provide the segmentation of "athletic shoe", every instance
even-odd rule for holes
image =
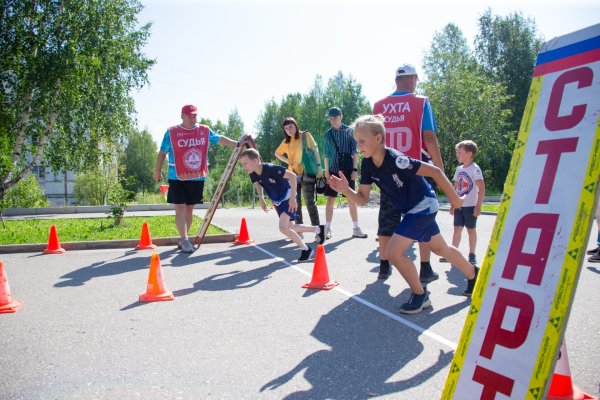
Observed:
[[[471,252],[468,256],[468,260],[471,264],[475,266],[476,264],[476,255],[472,253]]]
[[[475,266],[474,265],[475,271],[475,276],[473,279],[469,279],[467,285],[467,289],[462,293],[466,296],[469,297],[472,295],[475,284],[478,276],[479,268]]]
[[[600,251],[597,252],[589,257],[588,260],[588,262],[595,263],[600,263]]]
[[[302,250],[301,254],[297,261],[298,262],[304,262],[309,260],[314,256],[314,252],[310,246],[306,246],[309,248],[306,250]]]
[[[450,262],[445,258],[443,257],[440,257],[439,260],[439,262],[446,263]]]
[[[380,265],[379,270],[378,279],[386,280],[391,274],[392,273],[392,269],[390,264],[386,264],[388,265]]]
[[[400,307],[399,312],[405,314],[415,314],[421,312],[425,308],[431,307],[431,304],[426,288],[424,288],[425,292],[423,294],[419,295],[412,293],[410,298],[408,302],[404,304]]]
[[[184,253],[192,253],[194,252],[194,248],[188,238],[181,241],[181,251]]]
[[[352,236],[356,238],[367,238],[368,235],[362,232],[361,228],[359,227],[355,228],[353,228],[353,232]]]
[[[420,271],[419,278],[421,283],[429,283],[439,279],[439,274],[435,272],[430,268],[428,270],[424,270],[422,267]]]
[[[326,239],[331,239],[332,235],[332,233],[331,228],[327,228],[326,231]]]
[[[592,255],[596,253],[600,250],[600,246],[597,246],[596,248],[589,250],[586,252],[588,255]]]
[[[319,225],[320,231],[317,235],[318,240],[319,244],[323,244],[325,240],[325,225]]]

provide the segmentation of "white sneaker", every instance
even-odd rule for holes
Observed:
[[[185,239],[181,241],[181,248],[182,252],[187,253],[192,253],[194,252],[194,248],[189,239]]]
[[[363,233],[360,227],[356,227],[358,228],[353,228],[353,232],[352,236],[356,238],[367,238],[368,236],[367,234]]]

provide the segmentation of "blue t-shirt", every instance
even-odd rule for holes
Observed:
[[[431,214],[438,211],[438,203],[434,191],[424,178],[416,174],[421,165],[421,161],[413,159],[393,149],[385,147],[386,152],[381,167],[376,167],[371,158],[364,158],[362,163],[360,184],[376,184],[387,198],[401,214]]]
[[[268,163],[262,163],[262,172],[259,176],[257,173],[253,172],[249,174],[252,183],[258,182],[263,188],[267,195],[273,202],[276,205],[289,198],[291,189],[288,179],[284,177],[286,170],[286,168]]]
[[[164,136],[159,150],[168,153],[168,180],[179,180],[176,175],[174,151],[173,150],[170,139],[169,130],[167,130]],[[209,129],[209,143],[214,144],[218,143],[221,136],[214,133],[213,131]],[[206,177],[199,177],[201,178],[190,179],[190,181],[199,180],[204,180]]]

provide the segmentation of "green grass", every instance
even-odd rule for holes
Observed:
[[[482,211],[498,213],[499,205],[497,204],[483,204],[482,207]]]
[[[121,225],[115,226],[112,219],[106,218],[76,218],[54,219],[18,220],[5,221],[6,230],[0,224],[0,245],[15,244],[47,243],[51,224],[56,226],[59,239],[62,242],[107,240],[132,239],[139,239],[144,221],[148,223],[151,238],[166,237],[179,237],[175,224],[174,216],[157,216],[155,217],[125,217]],[[195,216],[190,232],[194,235],[199,231],[202,219]],[[228,232],[212,225],[208,229],[207,234],[219,234]]]

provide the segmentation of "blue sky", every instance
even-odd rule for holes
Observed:
[[[266,102],[273,98],[278,101],[288,93],[309,91],[318,73],[325,82],[338,71],[351,75],[363,86],[363,92],[371,104],[393,91],[394,70],[402,63],[411,63],[420,70],[424,52],[429,49],[433,35],[451,21],[459,26],[471,46],[477,31],[477,18],[489,7],[495,15],[505,15],[516,11],[535,19],[540,34],[547,40],[600,22],[600,2],[587,0],[477,1],[448,1],[412,2],[397,0],[289,0],[169,0],[141,0],[145,8],[139,16],[139,23],[152,22],[151,36],[144,50],[146,55],[158,61],[149,74],[150,85],[134,94],[139,129],[149,129],[158,145],[169,126],[179,123],[181,106],[188,103],[198,105],[200,116],[225,121],[232,110],[237,109],[243,119],[247,133],[256,133],[255,123]]]

